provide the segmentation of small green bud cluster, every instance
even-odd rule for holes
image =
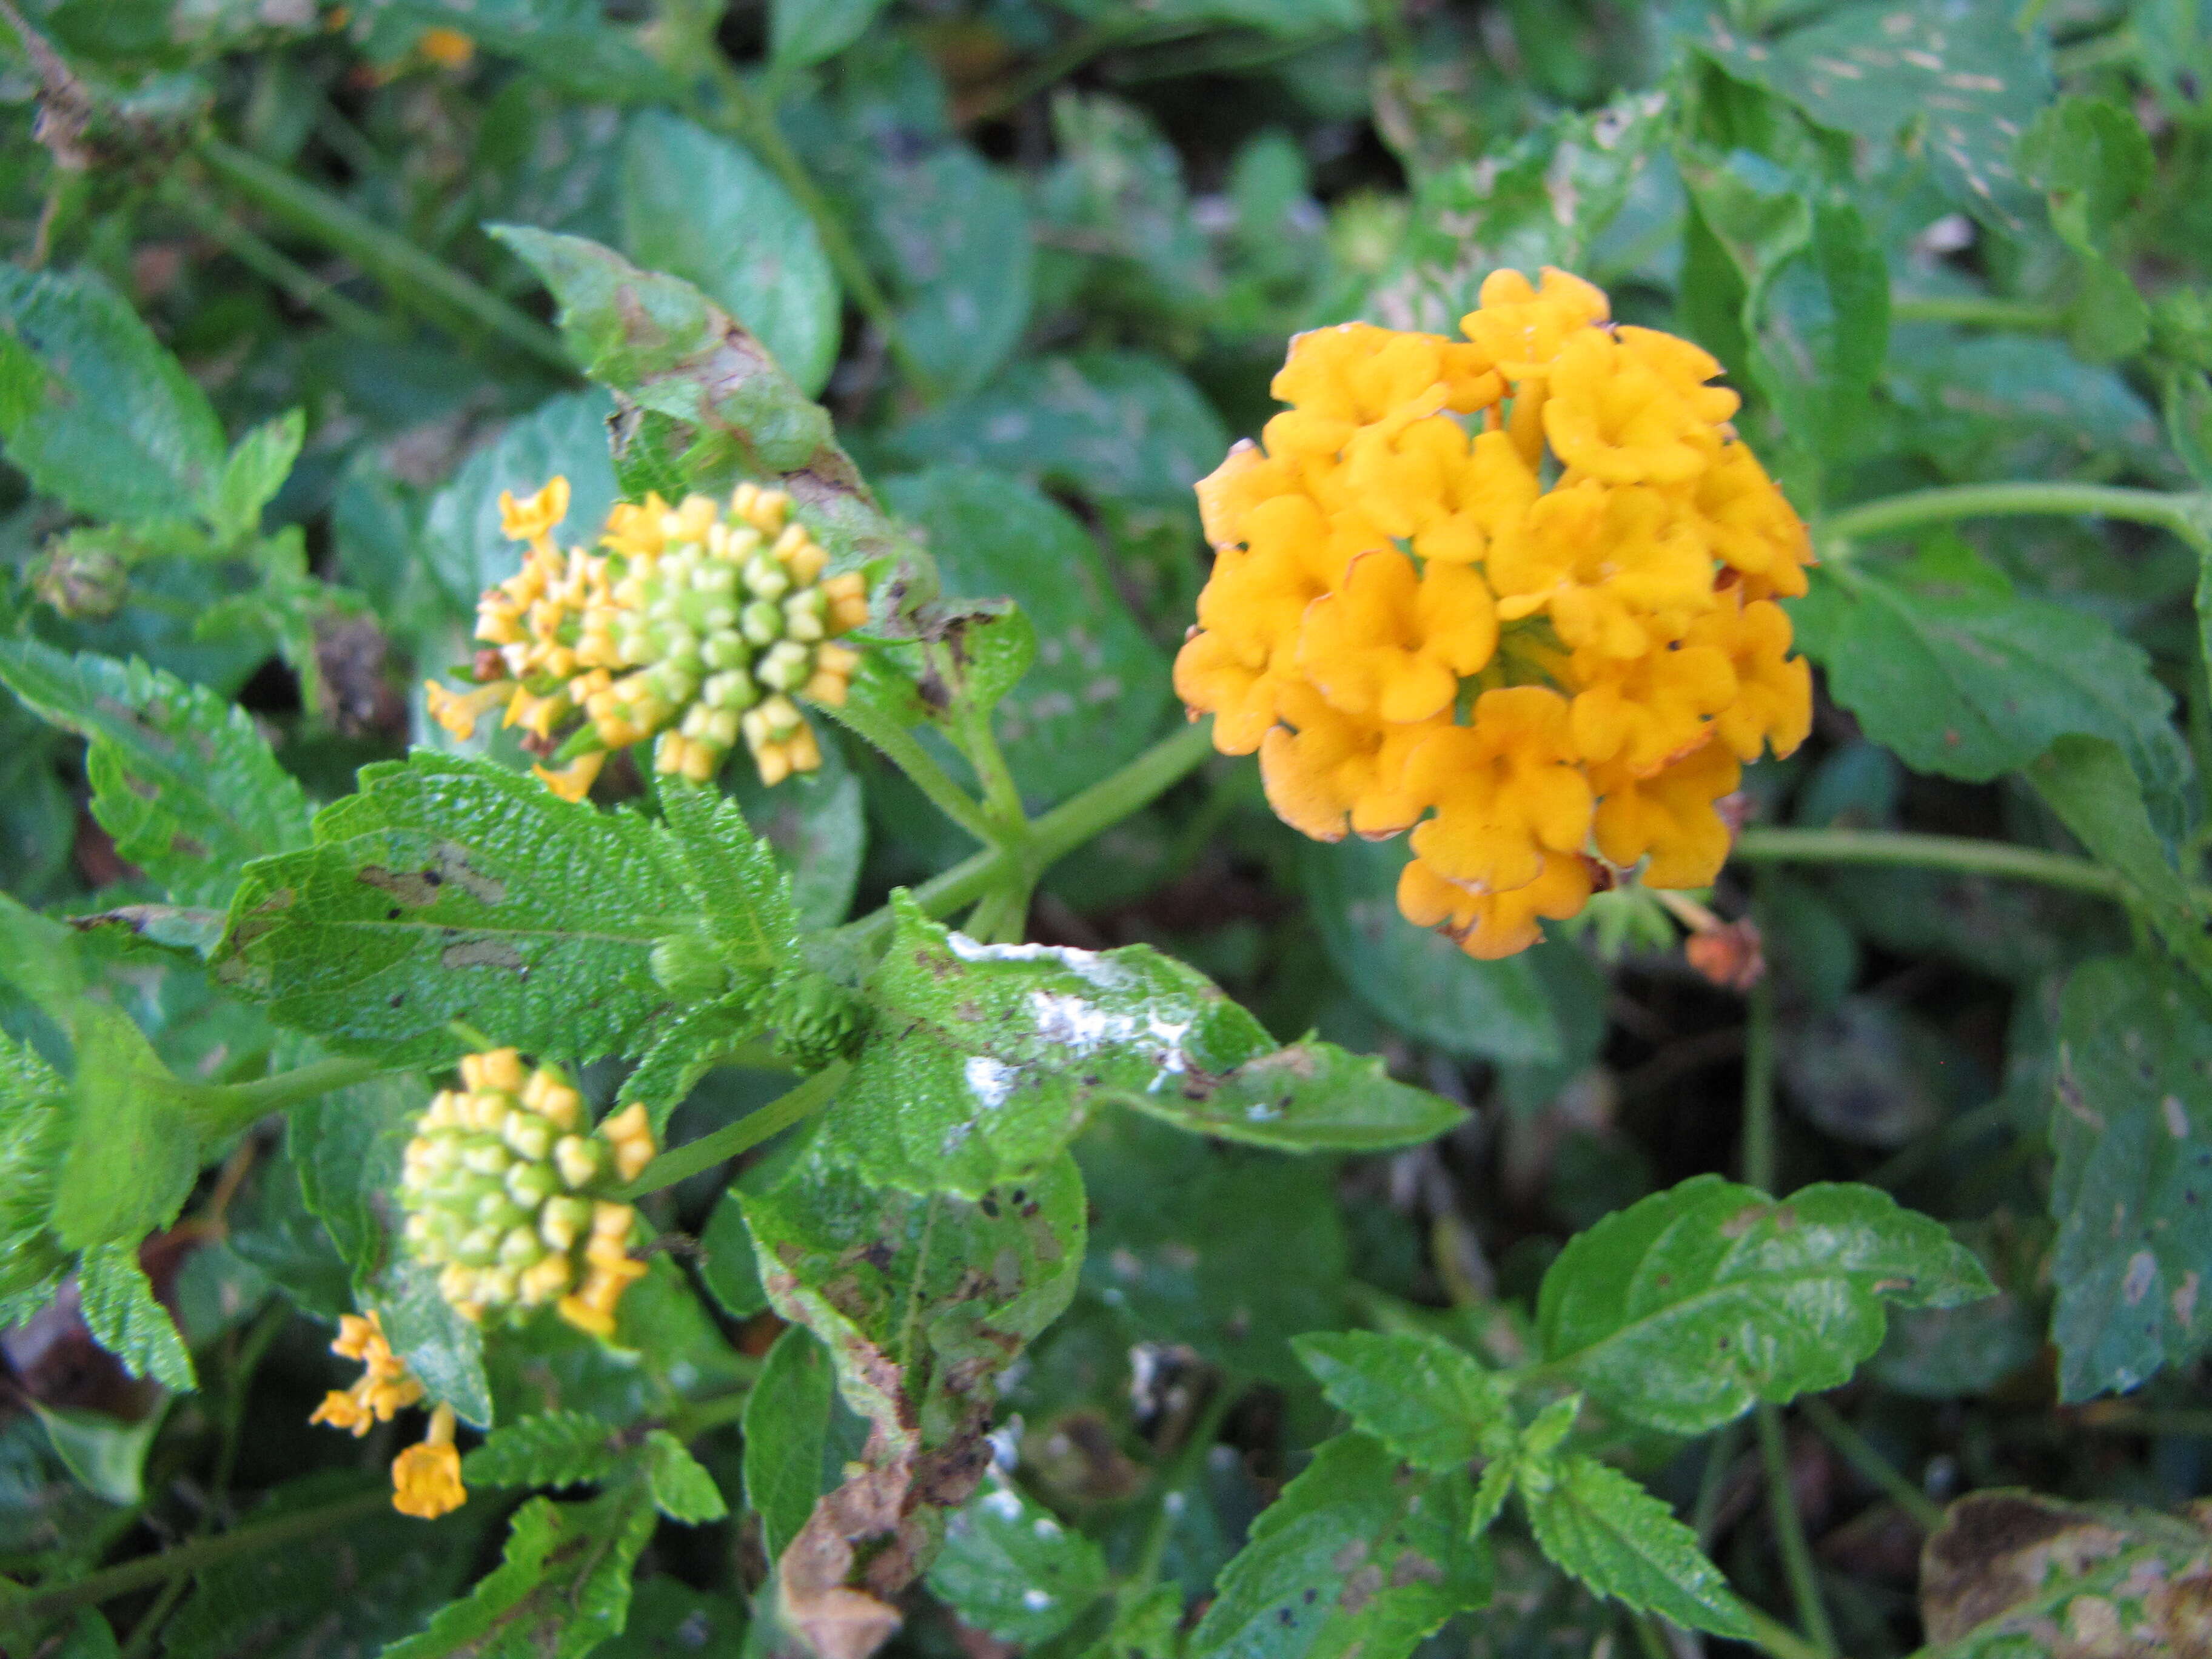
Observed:
[[[769,990],[764,1012],[767,1024],[775,1030],[777,1048],[804,1072],[817,1072],[838,1059],[851,1057],[857,1050],[866,1030],[867,1006],[862,998],[823,974],[811,969],[788,969],[779,975]]]
[[[626,1245],[635,1212],[613,1198],[653,1157],[653,1139],[643,1106],[633,1104],[593,1128],[581,1128],[582,1097],[556,1067],[527,1070],[516,1050],[501,1049],[463,1058],[463,1089],[441,1091],[422,1115],[405,1152],[398,1198],[406,1213],[404,1240],[416,1259],[440,1270],[440,1291],[464,1316],[478,1321],[487,1310],[525,1310],[556,1302],[563,1318],[598,1334],[611,1333],[613,1304],[623,1285],[643,1269],[628,1259]]]

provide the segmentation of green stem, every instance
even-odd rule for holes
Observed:
[[[878,710],[849,702],[842,706],[818,705],[823,711],[883,753],[946,817],[987,847],[1000,840],[985,810],[956,782],[908,727]]]
[[[1233,1376],[1221,1375],[1187,1439],[1177,1450],[1158,1483],[1159,1501],[1140,1547],[1137,1559],[1121,1589],[1131,1601],[1149,1591],[1156,1581],[1177,1511],[1170,1501],[1175,1491],[1193,1477],[1213,1445],[1227,1413],[1243,1391]]]
[[[993,119],[1021,106],[1037,93],[1055,85],[1094,56],[1137,33],[1137,27],[1125,20],[1094,23],[997,88],[989,91],[963,112],[963,119],[969,124]]]
[[[210,136],[200,141],[194,152],[219,182],[302,234],[355,261],[377,278],[397,300],[448,318],[463,319],[568,376],[576,369],[557,331],[525,313],[349,204],[241,149]]]
[[[1741,1421],[1738,1418],[1723,1425],[1711,1440],[1692,1516],[1692,1523],[1701,1549],[1711,1553],[1718,1522],[1718,1510],[1728,1474],[1734,1465],[1741,1444]]]
[[[1809,1642],[1754,1607],[1746,1605],[1743,1609],[1752,1627],[1752,1641],[1776,1659],[1836,1659],[1832,1650],[1823,1649]]]
[[[1651,1616],[1641,1613],[1631,1612],[1629,1617],[1632,1627],[1636,1635],[1638,1646],[1646,1659],[1672,1659],[1672,1655]]]
[[[1172,732],[1114,774],[1033,820],[1025,846],[1017,850],[996,846],[969,858],[914,890],[912,897],[927,915],[942,917],[973,902],[1005,881],[1008,872],[1025,866],[1033,873],[1041,873],[1062,856],[1151,802],[1197,766],[1212,752],[1210,724],[1201,721]],[[861,949],[875,949],[888,937],[893,922],[887,907],[848,924],[842,933]]]
[[[1776,1193],[1777,1164],[1774,1084],[1774,994],[1771,976],[1763,976],[1748,994],[1744,1056],[1741,1153],[1744,1182],[1769,1194]]]
[[[323,1060],[267,1078],[232,1085],[178,1085],[175,1089],[181,1103],[200,1118],[211,1133],[222,1134],[243,1127],[271,1113],[283,1111],[386,1073],[392,1068],[380,1060],[338,1057]]]
[[[1912,1484],[1826,1401],[1812,1395],[1800,1398],[1798,1407],[1819,1433],[1831,1443],[1858,1473],[1885,1492],[1901,1509],[1910,1515],[1924,1534],[1932,1534],[1943,1526],[1945,1509]]]
[[[841,218],[780,130],[772,107],[754,95],[739,74],[716,51],[709,58],[715,86],[728,106],[732,118],[715,123],[713,110],[702,112],[711,122],[733,132],[753,148],[807,213],[842,287],[879,334],[914,391],[926,404],[937,398],[934,377],[916,357],[900,328],[892,306]]]
[[[2063,307],[1977,295],[1892,298],[1889,315],[1892,323],[1936,323],[2032,332],[2057,332],[2066,325]]]
[[[658,1155],[623,1194],[624,1200],[632,1200],[671,1186],[744,1152],[800,1121],[829,1103],[852,1068],[842,1060],[824,1067],[777,1099],[706,1135]]]
[[[994,889],[979,901],[963,924],[963,932],[982,944],[1018,944],[1025,930],[1032,889],[1028,884],[1017,880]]]
[[[1029,823],[1018,788],[992,726],[988,710],[970,706],[964,711],[961,724],[961,746],[983,786],[984,808],[994,827],[992,840],[1005,844],[1025,838]]]
[[[0,1626],[23,1625],[152,1587],[174,1576],[198,1572],[224,1562],[331,1529],[382,1510],[391,1502],[389,1490],[380,1482],[375,1489],[349,1498],[127,1561],[67,1584],[33,1593],[0,1607]]]
[[[1768,1509],[1800,1621],[1815,1651],[1832,1659],[1838,1653],[1832,1629],[1820,1589],[1814,1565],[1795,1499],[1778,1407],[1762,1401],[1756,1407],[1757,1430],[1768,1489]]]
[[[2125,888],[2118,874],[2087,860],[1991,840],[1879,830],[1797,829],[1753,827],[1742,831],[1731,856],[1753,865],[1802,863],[1908,866],[2023,880],[2109,898],[2121,898]]]
[[[1888,536],[1923,526],[1973,518],[2033,515],[2097,516],[2129,520],[2162,527],[2200,549],[2212,545],[2212,496],[2075,483],[2005,482],[1937,488],[1905,493],[1850,507],[1823,516],[1815,526],[1815,538],[1823,544]]]
[[[370,337],[392,338],[399,332],[392,320],[359,304],[300,264],[254,231],[234,220],[202,196],[172,180],[163,193],[165,202],[250,270],[289,295],[295,302],[317,312],[337,328]]]
[[[741,1420],[752,1392],[750,1386],[689,1404],[669,1420],[670,1431],[686,1444],[713,1430]],[[760,1361],[749,1361],[757,1371]]]

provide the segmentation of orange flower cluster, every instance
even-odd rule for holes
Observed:
[[[1795,749],[1810,726],[1810,682],[1776,597],[1802,593],[1811,547],[1802,521],[1728,422],[1739,404],[1711,356],[1675,336],[1609,322],[1607,296],[1577,276],[1546,269],[1539,287],[1512,270],[1492,273],[1456,340],[1352,323],[1297,336],[1272,390],[1289,405],[1197,488],[1215,565],[1176,668],[1176,688],[1194,716],[1212,712],[1221,751],[1259,754],[1269,801],[1286,823],[1322,841],[1413,832],[1398,902],[1409,921],[1442,927],[1477,957],[1514,954],[1539,938],[1538,918],[1572,916],[1616,867],[1659,888],[1701,887],[1714,879],[1731,840],[1714,803],[1737,788],[1741,762]]]

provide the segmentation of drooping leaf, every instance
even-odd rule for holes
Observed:
[[[1679,1434],[1698,1434],[1732,1419],[1761,1399],[1776,1403],[1838,1385],[1882,1342],[1885,1299],[1905,1307],[1959,1305],[1994,1291],[1978,1261],[1938,1224],[1870,1187],[1829,1182],[1802,1188],[1778,1202],[1755,1190],[1705,1174],[1614,1213],[1572,1239],[1543,1279],[1537,1314],[1545,1357],[1612,1410],[1633,1421]]]
[[[1316,1332],[1298,1337],[1292,1346],[1334,1404],[1351,1415],[1356,1428],[1418,1468],[1435,1474],[1463,1467],[1477,1456],[1498,1457],[1510,1449],[1515,1429],[1510,1384],[1469,1354],[1437,1336],[1404,1332]]]
[[[2212,1250],[2212,1092],[2206,1079],[2212,1057],[2212,1009],[2203,992],[2173,968],[2150,957],[2094,960],[2069,977],[2061,1006],[2051,1139],[2056,1158],[2050,1204],[2058,1226],[2051,1334],[2059,1349],[2061,1396],[2070,1401],[2138,1386],[2164,1365],[2195,1357],[2212,1337],[2212,1287],[2204,1283]]]
[[[745,1407],[744,1480],[747,1504],[761,1518],[763,1549],[770,1559],[777,1559],[805,1522],[823,1490],[823,1460],[836,1381],[827,1348],[807,1328],[787,1328],[769,1352]]]
[[[591,389],[555,396],[507,425],[495,441],[472,454],[430,501],[420,543],[431,573],[451,607],[459,615],[471,616],[481,590],[514,574],[526,549],[501,532],[500,502],[502,492],[526,498],[559,475],[569,480],[569,513],[550,532],[558,546],[592,545],[617,493],[606,426],[615,404],[603,391]]]
[[[1033,805],[1058,801],[1130,758],[1152,738],[1171,696],[1167,661],[1122,602],[1091,537],[1071,514],[1023,483],[991,470],[945,467],[885,483],[886,501],[925,532],[947,592],[981,599],[1012,597],[1034,635],[1035,659],[998,702],[996,726],[1017,781]]]
[[[1451,1103],[1390,1082],[1375,1062],[1313,1042],[1279,1049],[1258,1023],[1190,968],[1140,945],[1101,953],[1042,945],[985,946],[943,928],[901,897],[894,941],[868,988],[881,1011],[878,1026],[823,1125],[824,1142],[870,1178],[921,1192],[945,1189],[974,1198],[993,1185],[1041,1166],[1101,1103],[1123,1103],[1208,1133],[1297,1149],[1397,1146],[1443,1132],[1461,1115]]]
[[[1070,1529],[1011,1484],[994,1483],[948,1518],[945,1543],[927,1578],[930,1589],[950,1606],[964,1624],[1025,1648],[1051,1640],[1066,1630],[1108,1589],[1111,1578],[1103,1553],[1091,1540]]]
[[[224,466],[225,444],[221,426],[205,395],[122,298],[93,272],[33,272],[11,264],[0,276],[0,446],[37,489],[91,519],[137,520],[186,517],[202,502]]]
[[[116,1356],[133,1376],[150,1376],[170,1389],[186,1392],[198,1386],[191,1357],[172,1319],[158,1301],[138,1261],[136,1240],[96,1244],[84,1251],[78,1270],[78,1285],[84,1322],[100,1345]]]
[[[385,1649],[383,1659],[441,1659],[465,1654],[468,1659],[580,1659],[625,1625],[635,1559],[653,1531],[655,1513],[641,1485],[629,1485],[581,1504],[533,1498],[515,1513],[501,1564],[477,1583],[468,1597],[438,1612],[423,1632]]]
[[[623,202],[625,250],[643,266],[689,280],[756,335],[804,393],[818,394],[836,357],[841,323],[840,289],[812,221],[780,182],[742,147],[672,112],[650,110],[633,119],[624,139]],[[811,14],[829,9],[816,3],[796,9]],[[793,7],[778,7],[779,20]]]
[[[1583,1454],[1570,1453],[1544,1467],[1548,1481],[1522,1475],[1520,1487],[1536,1540],[1548,1559],[1596,1591],[1685,1626],[1746,1639],[1752,1633],[1749,1620],[1720,1571],[1705,1556],[1692,1529],[1675,1518],[1668,1506],[1624,1473]]]
[[[1322,1162],[1225,1145],[1194,1146],[1186,1135],[1146,1118],[1114,1115],[1096,1121],[1075,1146],[1097,1211],[1091,1248],[1082,1266],[1085,1292],[1112,1309],[1124,1341],[1182,1345],[1233,1376],[1260,1377],[1291,1388],[1303,1381],[1291,1338],[1345,1323],[1348,1248],[1329,1170]]]
[[[464,1459],[463,1474],[467,1484],[506,1486],[567,1486],[603,1480],[621,1465],[622,1451],[610,1437],[608,1424],[598,1418],[573,1409],[537,1413],[497,1427]]]
[[[673,1001],[651,973],[650,952],[668,929],[669,896],[684,885],[676,838],[635,813],[562,802],[535,780],[492,765],[416,750],[409,761],[363,768],[360,790],[317,815],[313,848],[254,864],[241,884],[218,963],[222,978],[283,1024],[315,1034],[339,1051],[374,1053],[395,1063],[441,1063],[459,1050],[447,1022],[462,1018],[531,1051],[576,1060],[639,1049]]]
[[[1346,983],[1380,1017],[1406,1032],[1468,1058],[1522,1064],[1555,1060],[1561,1055],[1559,1024],[1539,975],[1526,955],[1488,962],[1474,960],[1433,930],[1408,927],[1396,907],[1395,887],[1407,853],[1402,843],[1378,843],[1354,838],[1333,845],[1311,842],[1302,851],[1302,880],[1331,958]]]
[[[179,903],[222,906],[235,889],[237,868],[252,860],[304,847],[308,840],[309,810],[299,783],[281,767],[248,713],[204,686],[191,684],[135,659],[125,664],[86,653],[72,659],[31,639],[0,641],[0,679],[40,716],[91,741],[86,765],[94,787],[92,810],[123,857],[143,869]]]
[[[1188,1642],[1192,1659],[1232,1654],[1250,1659],[1401,1659],[1453,1613],[1484,1606],[1492,1591],[1487,1540],[1467,1537],[1472,1484],[1464,1471],[1427,1476],[1406,1470],[1383,1445],[1363,1435],[1347,1434],[1328,1442],[1253,1525],[1249,1541],[1220,1576],[1218,1596]]]

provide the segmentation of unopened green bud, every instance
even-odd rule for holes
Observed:
[[[517,1225],[509,1230],[501,1243],[499,1260],[501,1266],[519,1271],[534,1264],[544,1255],[544,1247],[534,1229],[526,1225]]]
[[[769,646],[781,638],[784,623],[783,613],[780,606],[763,598],[748,605],[741,614],[740,625],[744,636],[751,644],[759,647]]]
[[[566,1184],[572,1188],[585,1187],[599,1175],[601,1165],[601,1154],[594,1143],[577,1135],[567,1135],[559,1139],[553,1150],[555,1164]]]

